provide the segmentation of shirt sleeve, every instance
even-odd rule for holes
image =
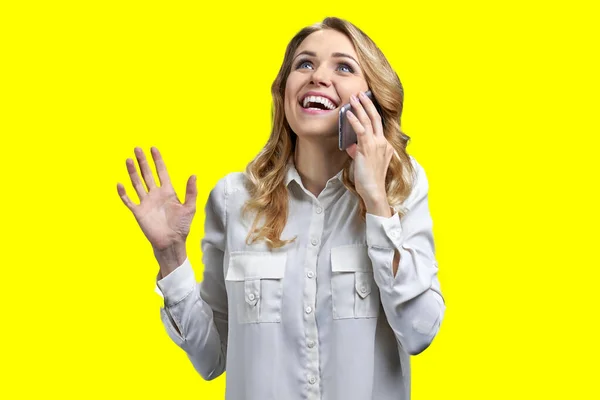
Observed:
[[[400,345],[411,355],[419,354],[429,346],[439,329],[445,310],[445,303],[443,299],[437,274],[438,268],[435,254],[431,216],[428,205],[428,182],[424,171],[420,165],[414,161],[416,176],[411,193],[404,203],[406,212],[402,220],[397,213],[389,218],[366,214],[366,234],[369,256],[373,265],[374,279],[379,288],[382,305],[389,323]],[[396,250],[400,256],[397,274],[393,276],[393,259]]]
[[[204,379],[211,380],[221,375],[225,370],[228,325],[227,298],[224,279],[223,265],[226,237],[226,178],[222,178],[210,193],[205,209],[205,235],[201,244],[204,269],[203,281],[197,284],[189,259],[164,278],[157,281],[156,292],[164,298],[164,307],[160,308],[161,319],[170,338],[186,352],[194,367]]]

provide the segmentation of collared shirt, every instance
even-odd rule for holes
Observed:
[[[341,172],[329,180],[318,198],[306,190],[293,164],[289,165],[285,183],[289,193],[289,215],[281,238],[296,240],[282,248],[271,250],[263,243],[248,245],[246,239],[252,220],[242,218],[241,210],[248,197],[243,173],[232,173],[221,179],[211,192],[205,210],[205,236],[202,241],[204,276],[201,283],[197,283],[189,259],[167,276],[157,282],[157,290],[165,298],[160,317],[171,339],[186,352],[194,367],[205,380],[215,379],[226,370],[226,400],[404,400],[410,398],[410,357],[427,348],[439,330],[445,308],[437,273],[431,217],[428,206],[428,182],[423,168],[411,157],[416,173],[413,189],[401,206],[407,211],[401,219],[398,213],[389,218],[366,214],[366,221],[361,218],[358,198],[342,184]],[[395,251],[399,251],[400,261],[395,277],[392,265]]]

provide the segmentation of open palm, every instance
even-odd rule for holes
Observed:
[[[197,193],[196,184],[196,178],[193,174],[188,180],[186,187],[185,201],[182,205],[173,188],[163,160],[157,148],[152,147],[151,152],[160,182],[160,187],[156,185],[150,167],[143,151],[139,148],[135,148],[135,153],[145,185],[139,177],[133,159],[127,159],[126,166],[133,186],[140,200],[140,205],[134,204],[128,196],[123,185],[118,182],[117,187],[118,193],[123,202],[133,214],[142,230],[154,249],[160,251],[185,241],[190,231],[191,223],[195,214]]]

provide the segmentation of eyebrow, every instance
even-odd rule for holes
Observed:
[[[332,57],[337,58],[348,58],[352,60],[358,65],[360,65],[357,60],[350,55],[345,53],[335,52],[333,54],[332,52]],[[294,59],[300,56],[301,55],[307,55],[312,57],[316,57],[316,53],[311,51],[303,51],[296,55]]]

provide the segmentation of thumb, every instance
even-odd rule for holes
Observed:
[[[357,149],[357,144],[353,144],[347,148],[346,147],[346,151],[350,157],[354,160],[356,155]]]
[[[187,182],[186,189],[185,201],[184,206],[188,208],[191,208],[195,209],[195,205],[197,196],[196,179],[196,175],[191,175]]]

